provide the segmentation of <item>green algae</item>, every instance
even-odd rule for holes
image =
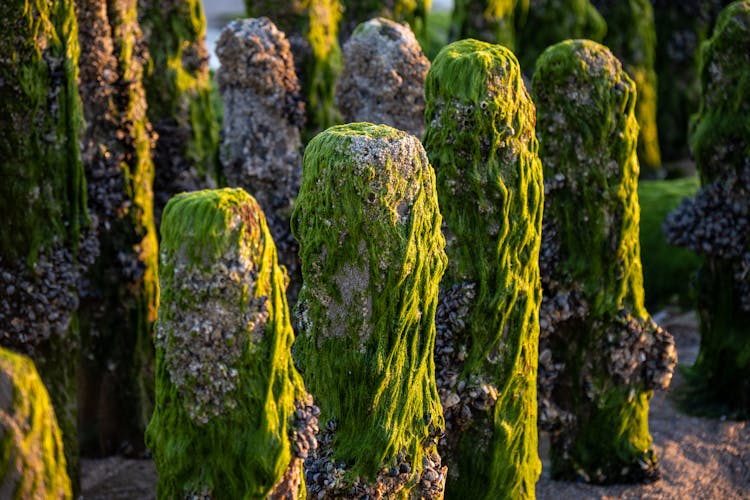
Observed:
[[[146,433],[147,444],[153,453],[159,475],[158,498],[175,498],[193,494],[208,494],[215,498],[265,498],[283,475],[292,458],[289,436],[295,401],[305,397],[302,380],[292,364],[291,345],[294,339],[285,298],[285,272],[277,264],[276,251],[262,212],[256,202],[240,188],[184,193],[170,199],[163,216],[160,277],[161,295],[157,333],[156,408]],[[200,420],[185,407],[191,393],[200,390],[203,381],[189,366],[176,366],[169,360],[179,342],[188,341],[186,348],[195,352],[192,362],[201,364],[201,356],[223,347],[215,342],[204,345],[197,332],[181,331],[191,327],[186,322],[190,314],[212,322],[222,321],[216,310],[222,308],[229,310],[233,327],[224,332],[227,347],[236,349],[238,357],[226,370],[236,370],[236,387],[222,394],[217,394],[222,405],[218,411]],[[243,272],[230,269],[237,261],[250,270],[255,280],[231,278],[233,287],[241,289],[239,303],[231,293],[222,296],[222,283],[217,283],[212,271]],[[267,315],[265,322],[251,314],[254,324],[236,320],[257,304],[263,304]],[[199,281],[179,280],[180,276],[199,276]],[[201,310],[202,303],[210,304],[210,310]],[[185,382],[179,388],[176,379]]]
[[[77,25],[72,0],[57,2],[52,6],[28,0],[12,0],[3,3],[0,9],[2,33],[0,41],[0,127],[3,131],[0,141],[0,177],[4,178],[0,186],[0,253],[9,260],[26,259],[32,267],[40,253],[56,245],[78,248],[80,228],[86,224],[86,185],[78,141],[83,124],[81,106],[77,91],[78,59]]]
[[[50,399],[33,363],[29,358],[0,348],[0,381],[2,388],[0,415],[0,470],[3,477],[0,488],[3,493],[19,500],[30,498],[73,499],[70,479],[67,474],[61,434]]]
[[[635,152],[638,130],[635,114],[635,84],[607,48],[588,40],[573,40],[560,43],[546,50],[538,60],[532,83],[534,97],[537,104],[540,151],[545,177],[563,184],[550,190],[546,198],[545,223],[556,231],[559,248],[546,283],[556,283],[581,294],[589,310],[582,318],[558,325],[558,332],[551,342],[553,356],[565,363],[566,368],[558,385],[557,402],[577,419],[576,423],[552,436],[552,477],[604,482],[651,478],[656,464],[648,429],[648,401],[652,392],[639,380],[622,383],[611,371],[607,355],[600,349],[607,341],[608,332],[621,330],[622,318],[644,324],[650,319],[645,308],[639,243],[638,162]],[[545,294],[556,292],[545,288]]]
[[[750,78],[747,56],[750,45],[750,1],[737,1],[725,8],[719,16],[713,35],[701,48],[701,76],[702,93],[700,109],[691,122],[691,142],[703,188],[715,182],[727,182],[736,179],[730,188],[745,199],[750,151]],[[750,311],[741,307],[742,294],[737,291],[737,281],[732,260],[709,255],[700,273],[698,288],[698,309],[700,320],[701,342],[699,354],[694,366],[686,370],[689,386],[684,395],[684,407],[690,411],[714,416],[723,414],[738,418],[747,418],[750,412]],[[743,252],[747,252],[750,247],[750,239],[746,236]]]
[[[507,48],[473,40],[465,40],[448,45],[437,56],[427,78],[425,92],[427,100],[425,146],[437,176],[438,193],[447,231],[449,266],[441,286],[446,289],[455,284],[469,281],[477,284],[478,290],[460,342],[468,344],[462,376],[465,380],[478,375],[497,387],[499,396],[493,409],[462,436],[460,446],[448,455],[449,473],[446,496],[456,498],[532,498],[541,467],[537,452],[536,377],[539,304],[541,300],[538,261],[543,200],[542,169],[537,153],[538,144],[534,135],[535,108],[526,91],[516,59]],[[490,428],[491,443],[482,443],[484,428]]]
[[[249,17],[268,16],[278,28],[284,32],[290,40],[295,61],[295,68],[300,81],[306,105],[306,125],[302,132],[303,142],[307,141],[321,131],[340,122],[340,117],[334,102],[335,81],[342,68],[341,50],[338,39],[339,25],[342,18],[342,6],[340,0],[245,0],[246,10]]]
[[[535,62],[541,53],[549,46],[566,39],[586,38],[601,43],[607,31],[607,24],[590,0],[542,0],[532,2],[525,16],[519,18],[516,29],[515,46],[519,61],[524,72],[530,75],[533,71]]]
[[[333,459],[347,462],[350,480],[361,476],[371,481],[383,466],[393,466],[404,452],[414,478],[420,478],[427,441],[443,428],[443,418],[435,384],[433,352],[438,284],[446,265],[433,172],[417,139],[391,127],[357,123],[334,127],[315,137],[305,151],[302,185],[292,219],[292,231],[299,242],[304,284],[299,296],[301,327],[294,354],[307,384],[320,407],[322,420],[335,419],[336,431]],[[417,484],[409,484],[401,494],[406,495]]]
[[[451,20],[450,37],[453,40],[473,38],[492,43],[499,43],[511,49],[515,48],[515,27],[517,22],[516,17],[523,18],[529,7],[529,0],[456,0]]]
[[[197,185],[190,188],[214,186],[220,177],[220,168],[218,159],[219,125],[211,96],[211,84],[208,63],[208,53],[205,45],[206,21],[201,0],[184,0],[164,2],[149,0],[138,0],[139,21],[143,30],[151,59],[144,80],[148,104],[148,116],[159,135],[154,152],[156,165],[157,189],[167,189],[167,198],[182,188],[170,186],[176,176],[191,171]]]
[[[408,24],[418,39],[423,40],[427,33],[427,19],[431,4],[431,0],[400,0],[378,1],[340,0],[343,7],[344,27],[340,33],[342,41],[346,41],[359,24],[375,18],[381,17],[403,23]]]
[[[594,4],[606,20],[609,28],[603,41],[622,62],[629,76],[635,81],[638,95],[635,112],[640,128],[637,151],[642,177],[650,178],[659,177],[662,169],[657,124],[657,76],[655,70],[656,48],[657,42],[653,8],[650,0],[594,0]],[[673,80],[674,75],[668,77]]]

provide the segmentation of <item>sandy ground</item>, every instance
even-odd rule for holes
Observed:
[[[545,469],[537,486],[538,500],[619,499],[697,499],[713,500],[750,499],[750,423],[706,419],[687,416],[678,412],[667,393],[657,393],[651,404],[650,427],[662,470],[662,479],[652,484],[644,485],[619,485],[604,487],[575,483],[552,481]],[[102,500],[146,500],[155,498],[156,472],[152,461],[111,457],[97,460],[82,459],[82,480],[83,498]],[[681,362],[688,364],[694,360],[698,350],[699,342],[696,317],[693,313],[684,314],[666,313],[657,315],[659,322],[674,334]],[[547,463],[546,444],[542,438],[540,448],[543,464]],[[683,383],[678,373],[673,382],[673,389]]]

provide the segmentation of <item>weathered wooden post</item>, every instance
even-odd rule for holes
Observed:
[[[304,492],[302,462],[316,442],[317,410],[304,390],[303,381],[292,364],[291,347],[294,340],[284,291],[286,276],[277,263],[275,247],[259,204],[240,188],[184,193],[173,198],[165,209],[162,226],[160,281],[161,297],[156,335],[156,408],[146,432],[147,444],[153,453],[159,477],[158,498],[208,497],[213,498],[301,498]]]
[[[702,46],[701,69],[702,96],[700,110],[693,118],[691,126],[691,142],[700,174],[702,186],[695,197],[684,202],[665,222],[667,237],[673,243],[690,249],[705,256],[698,283],[698,311],[700,319],[701,345],[695,365],[687,371],[690,386],[686,394],[689,398],[691,411],[713,415],[727,415],[746,419],[750,413],[750,257],[750,205],[747,200],[750,189],[750,70],[747,64],[747,55],[750,48],[750,1],[737,1],[721,12],[713,36]]]
[[[359,24],[374,18],[381,17],[400,23],[408,24],[416,37],[420,39],[426,34],[427,16],[432,0],[389,0],[381,1],[365,0],[341,0],[343,11],[343,20],[340,31],[340,40],[344,43],[349,39]]]
[[[74,5],[71,0],[32,3],[19,0],[0,2],[0,159],[0,331],[0,344],[13,350],[28,354],[35,362],[50,395],[63,434],[68,472],[75,490],[78,486],[78,448],[76,426],[76,371],[79,341],[76,312],[78,307],[77,283],[82,270],[97,255],[96,243],[82,229],[88,222],[86,211],[86,184],[79,146],[83,125],[77,85],[79,53]]]
[[[537,452],[536,378],[539,304],[541,299],[538,260],[543,199],[542,174],[534,131],[536,111],[524,85],[517,60],[507,48],[473,40],[464,40],[445,46],[437,56],[427,78],[425,90],[427,98],[425,147],[437,174],[437,188],[445,224],[449,266],[441,286],[436,355],[438,385],[446,417],[446,439],[441,448],[450,467],[446,495],[453,498],[534,498],[534,485],[542,469]]]
[[[305,463],[307,488],[311,498],[441,498],[446,472],[437,453],[437,439],[443,428],[443,419],[435,383],[433,355],[438,284],[446,264],[434,176],[419,139],[387,126],[358,123],[334,127],[318,135],[306,146],[302,185],[291,225],[299,244],[304,282],[298,307],[300,333],[294,353],[310,391],[318,403],[327,428],[320,434],[318,451]]]
[[[653,322],[645,308],[639,245],[638,164],[636,149],[638,126],[635,115],[635,85],[606,47],[587,40],[564,41],[547,49],[538,60],[532,83],[537,110],[540,151],[545,180],[545,203],[542,251],[540,261],[544,291],[540,315],[541,333],[539,364],[540,425],[551,432],[552,477],[606,483],[650,480],[659,476],[648,425],[648,408],[653,389],[668,386],[676,359],[672,337]]]
[[[156,231],[154,227],[152,186],[154,171],[151,155],[152,138],[142,81],[143,67],[148,62],[137,21],[135,0],[78,0],[77,7],[80,47],[80,91],[87,128],[84,137],[83,158],[88,184],[88,207],[101,253],[86,273],[80,289],[81,360],[79,370],[79,424],[83,451],[96,454],[144,452],[143,433],[153,406],[153,363],[152,331],[158,300]]]
[[[422,138],[424,130],[424,81],[430,65],[413,33],[407,26],[382,18],[376,18],[361,24],[345,44],[343,50],[344,67],[336,84],[336,102],[345,122],[369,122],[388,125]]]
[[[0,498],[22,500],[34,498],[72,499],[71,483],[67,474],[61,434],[48,393],[39,376],[33,362],[25,356],[0,348],[0,433],[2,440],[0,446]]]
[[[160,220],[162,211],[169,198],[180,192],[216,187],[219,176],[217,151],[219,138],[219,123],[212,105],[207,48],[205,42],[206,20],[200,0],[138,0],[138,20],[143,31],[143,38],[150,56],[150,63],[146,66],[144,83],[148,105],[148,116],[158,136],[153,152],[155,165],[154,192],[156,221]]]

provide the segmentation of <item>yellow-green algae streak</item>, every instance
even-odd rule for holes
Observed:
[[[305,400],[303,381],[292,364],[291,347],[294,340],[285,295],[285,272],[278,266],[275,246],[257,202],[240,188],[183,193],[171,199],[165,209],[162,225],[160,321],[179,325],[178,311],[187,311],[207,298],[208,284],[197,294],[176,294],[178,284],[173,281],[176,266],[205,270],[226,254],[241,247],[247,249],[257,275],[254,286],[244,290],[242,303],[227,305],[240,311],[256,299],[267,297],[268,315],[264,332],[254,342],[250,328],[233,332],[242,349],[237,368],[239,384],[229,396],[237,403],[234,408],[226,408],[223,414],[211,418],[204,424],[197,424],[186,411],[179,391],[170,378],[164,349],[157,348],[156,409],[146,433],[147,444],[153,453],[159,476],[157,494],[158,498],[182,498],[188,495],[209,491],[213,498],[261,499],[266,497],[285,472],[291,460],[289,433],[296,400]],[[170,340],[176,332],[167,332]]]
[[[72,499],[71,483],[67,474],[61,434],[48,394],[32,361],[25,356],[0,348],[0,384],[3,389],[0,412],[0,484],[5,494],[11,493],[7,488],[13,488],[12,499],[23,500],[33,498]]]
[[[625,314],[643,322],[649,318],[645,308],[639,245],[638,162],[635,150],[638,132],[635,110],[636,86],[607,47],[587,40],[564,41],[547,49],[538,60],[532,84],[534,98],[537,105],[540,152],[546,180],[562,175],[566,185],[547,194],[544,219],[552,222],[559,236],[559,262],[555,264],[552,279],[565,286],[582,292],[590,311],[583,321],[559,326],[563,352],[552,351],[566,364],[566,389],[556,395],[563,407],[577,417],[575,428],[562,431],[561,442],[573,444],[563,446],[553,442],[551,453],[553,477],[571,479],[587,478],[594,481],[603,474],[605,480],[637,476],[642,461],[646,474],[656,463],[648,428],[648,404],[652,393],[639,382],[628,385],[619,384],[608,371],[608,358],[595,350],[610,325],[617,325],[618,315]]]
[[[747,173],[750,155],[750,72],[748,57],[750,49],[750,1],[736,1],[720,13],[713,36],[701,46],[701,72],[702,94],[700,111],[692,117],[690,138],[701,180],[702,186],[731,178],[741,185],[733,188],[738,190],[748,185]],[[708,255],[699,276],[698,310],[700,317],[701,345],[695,365],[686,371],[691,387],[686,391],[683,406],[691,412],[715,416],[728,415],[738,418],[750,418],[750,312],[741,308],[733,262]],[[750,237],[745,241],[744,252],[750,251]],[[743,279],[750,280],[750,274],[746,273]]]
[[[320,407],[322,421],[336,419],[334,459],[346,461],[351,479],[361,476],[372,481],[382,467],[395,465],[398,454],[404,451],[417,481],[421,474],[423,450],[430,435],[443,429],[442,411],[435,384],[433,355],[438,284],[447,265],[433,172],[424,155],[416,155],[410,167],[398,164],[382,148],[418,145],[417,139],[388,126],[357,123],[334,127],[315,137],[305,151],[302,184],[292,220],[292,231],[299,242],[304,286],[299,296],[303,317],[300,334],[294,352],[308,387]],[[355,300],[342,296],[341,279],[359,275]],[[343,325],[332,324],[329,311],[342,309]],[[376,161],[361,160],[370,154],[385,155]],[[416,484],[412,483],[400,492],[405,497]],[[412,205],[408,213],[401,213],[402,204]],[[362,309],[350,306],[362,303]],[[415,168],[405,175],[405,168]]]
[[[513,50],[515,46],[515,27],[517,23],[517,18],[523,18],[529,7],[529,0],[455,0],[451,23],[451,31],[450,35],[452,39],[476,38],[486,42],[501,44]]]
[[[441,286],[448,290],[453,284],[469,281],[477,284],[478,290],[461,340],[468,348],[462,376],[465,380],[474,375],[488,379],[498,388],[498,398],[493,410],[460,438],[458,448],[448,456],[449,476],[445,494],[450,498],[533,498],[541,467],[537,449],[537,426],[536,379],[539,326],[538,315],[541,293],[538,261],[543,201],[542,172],[535,135],[535,109],[524,85],[516,58],[507,48],[473,40],[463,40],[447,46],[437,56],[426,80],[426,122],[425,147],[436,172],[439,198],[447,229],[449,267]],[[482,444],[487,427],[491,432],[491,442]]]

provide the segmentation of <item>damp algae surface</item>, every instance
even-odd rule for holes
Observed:
[[[351,476],[372,479],[383,466],[394,465],[399,454],[404,452],[417,478],[422,467],[423,444],[442,427],[442,416],[433,376],[434,319],[438,284],[446,263],[433,171],[417,138],[389,127],[358,123],[333,127],[312,140],[305,151],[302,185],[292,219],[292,231],[299,242],[304,285],[299,297],[300,333],[294,352],[309,388],[321,408],[324,420],[334,419],[337,428],[334,458],[351,464]]]
[[[160,312],[156,330],[157,362],[156,409],[147,430],[147,444],[153,452],[159,473],[158,496],[164,499],[192,494],[206,494],[229,498],[265,498],[282,477],[292,458],[289,436],[295,400],[305,400],[302,381],[293,366],[291,356],[293,337],[285,296],[285,273],[277,264],[276,252],[262,212],[255,201],[240,188],[180,194],[169,201],[163,217],[160,279],[162,286]]]

